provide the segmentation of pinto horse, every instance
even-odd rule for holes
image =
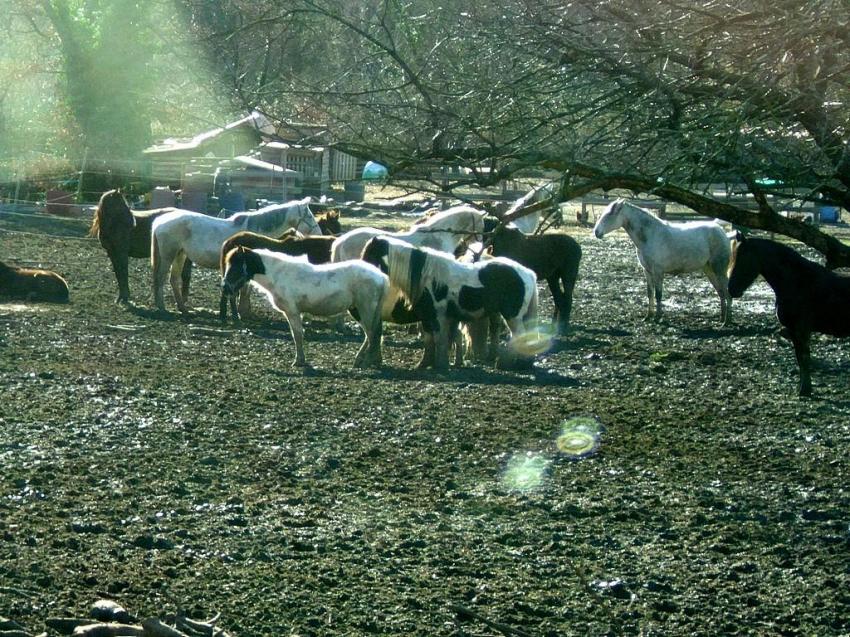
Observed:
[[[219,268],[221,245],[227,238],[240,231],[250,231],[268,235],[276,235],[288,228],[293,228],[309,235],[321,235],[322,231],[308,206],[309,198],[302,200],[268,206],[253,212],[237,213],[225,219],[221,219],[190,211],[172,211],[156,218],[152,225],[150,254],[153,271],[153,291],[155,303],[159,310],[164,310],[163,287],[170,269],[171,284],[176,304],[181,312],[187,312],[186,299],[181,293],[179,282],[180,271],[186,258],[205,268]]]
[[[660,319],[662,311],[662,283],[665,273],[678,274],[700,270],[704,271],[720,298],[720,317],[723,325],[728,324],[731,302],[727,286],[727,271],[731,250],[729,238],[719,224],[714,221],[701,221],[682,223],[672,223],[660,219],[648,211],[619,198],[609,205],[594,226],[593,233],[599,239],[608,233],[622,227],[635,245],[639,262],[644,270],[647,285],[648,307],[647,319]]]
[[[483,232],[486,213],[466,205],[459,205],[437,213],[406,231],[391,233],[380,229],[365,227],[352,230],[338,237],[332,248],[332,262],[338,262],[360,258],[366,244],[375,236],[386,235],[399,239],[418,247],[426,247],[453,254],[460,248],[470,242],[480,240]]]
[[[129,303],[128,257],[150,259],[151,237],[151,228],[154,219],[166,213],[178,210],[171,207],[142,211],[130,209],[120,189],[113,189],[106,192],[102,195],[96,208],[88,236],[98,239],[110,258],[118,285],[117,303]],[[192,266],[191,261],[187,260],[181,273],[183,298],[187,297]]]
[[[800,375],[799,396],[810,396],[812,391],[810,338],[813,331],[839,337],[850,337],[850,276],[841,275],[805,258],[789,247],[771,240],[755,238],[744,238],[739,235],[733,253],[728,286],[731,297],[740,298],[760,274],[775,293],[776,315],[782,327],[779,333],[793,344]]]
[[[305,255],[310,263],[317,265],[330,262],[331,246],[334,240],[334,236],[303,236],[295,230],[290,228],[278,239],[250,232],[240,232],[227,239],[221,246],[221,273],[224,274],[226,267],[226,257],[234,248],[239,247],[254,249],[264,249],[292,256],[298,256]],[[233,318],[247,317],[251,314],[249,290],[247,286],[242,288],[239,293],[239,309],[236,308],[236,299],[228,293],[228,289],[223,286],[221,291],[219,316],[222,321],[226,318],[227,303],[229,299]]]
[[[359,323],[364,331],[365,339],[355,358],[354,367],[381,366],[381,343],[382,325],[380,309],[388,286],[387,277],[375,268],[361,261],[318,265],[310,264],[305,257],[295,257],[261,249],[253,250],[237,246],[224,257],[226,264],[221,286],[228,288],[229,294],[234,295],[249,281],[266,293],[273,307],[284,314],[289,324],[296,351],[293,366],[306,366],[303,344],[302,313],[322,316],[333,316],[354,308]]]
[[[517,228],[498,226],[488,241],[493,255],[507,257],[533,270],[539,280],[546,280],[553,298],[554,306],[553,322],[557,323],[559,334],[567,334],[573,301],[573,293],[578,274],[582,251],[577,241],[564,234],[526,235]]]
[[[376,266],[389,277],[389,282],[405,296],[409,306],[421,323],[425,344],[424,352],[417,368],[433,367],[440,370],[448,368],[450,339],[456,333],[457,324],[499,314],[507,322],[512,338],[523,332],[536,320],[538,302],[536,278],[534,272],[511,260],[500,257],[474,263],[457,262],[450,254],[427,248],[418,248],[396,238],[387,236],[379,236],[370,240],[362,254],[363,260]]]
[[[67,303],[69,299],[69,289],[66,281],[58,274],[48,270],[16,267],[0,262],[0,297],[17,300],[41,302]]]

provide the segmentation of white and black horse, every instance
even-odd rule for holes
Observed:
[[[289,323],[296,350],[293,366],[306,366],[303,342],[302,313],[318,316],[333,316],[352,309],[364,332],[364,341],[355,358],[354,367],[381,366],[381,340],[382,330],[381,307],[389,286],[387,277],[375,268],[361,261],[316,265],[309,263],[306,256],[296,257],[263,249],[236,247],[226,255],[222,284],[232,297],[250,281],[267,295],[271,304],[284,315]]]
[[[418,248],[392,237],[380,236],[369,240],[362,254],[363,260],[376,266],[388,276],[391,284],[401,290],[422,326],[425,348],[419,367],[448,368],[449,345],[458,323],[472,321],[488,316],[501,316],[507,324],[513,338],[527,330],[537,319],[538,296],[535,272],[509,259],[499,257],[475,263],[458,262],[448,254],[427,248]]]

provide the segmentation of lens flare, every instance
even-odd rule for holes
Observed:
[[[533,357],[547,352],[551,349],[554,338],[554,329],[550,326],[536,326],[520,334],[516,335],[509,341],[508,346],[512,352],[521,357]]]
[[[576,459],[586,457],[594,453],[599,447],[601,435],[604,430],[603,425],[593,418],[585,416],[569,418],[562,423],[560,433],[556,439],[556,447],[561,454]]]
[[[540,455],[532,454],[527,454],[520,456],[514,456],[509,460],[502,479],[502,484],[509,490],[523,493],[535,490],[541,487],[545,480],[546,474],[551,464],[550,460]]]

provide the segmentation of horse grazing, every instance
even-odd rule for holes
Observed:
[[[582,254],[581,248],[577,241],[564,234],[526,235],[517,228],[498,226],[488,240],[493,255],[507,257],[533,270],[539,280],[546,280],[553,298],[554,306],[553,322],[557,324],[559,333],[566,334],[568,330],[573,300],[573,292],[578,275],[578,269]]]
[[[182,313],[187,311],[186,300],[179,287],[179,273],[186,258],[205,268],[219,268],[221,245],[227,238],[240,231],[250,231],[268,235],[276,235],[288,228],[294,228],[309,235],[322,235],[321,229],[308,206],[309,198],[302,200],[268,206],[253,212],[237,213],[225,219],[221,219],[190,211],[172,211],[156,218],[152,225],[150,253],[153,270],[153,293],[157,309],[164,310],[163,287],[169,271],[173,293],[178,308]]]
[[[799,396],[810,396],[812,391],[810,338],[812,331],[840,337],[850,337],[850,276],[841,275],[805,258],[789,247],[766,239],[738,237],[733,253],[728,288],[732,297],[739,298],[761,274],[775,293],[776,315],[782,327],[779,333],[793,344],[800,375]]]
[[[648,211],[618,198],[608,206],[593,228],[594,235],[601,239],[605,234],[622,227],[635,245],[639,262],[645,271],[649,307],[646,319],[661,319],[662,281],[665,273],[675,274],[703,270],[720,298],[720,317],[723,325],[728,324],[731,305],[731,300],[727,288],[727,270],[731,253],[730,240],[716,221],[673,223],[659,219]]]
[[[0,262],[0,297],[31,302],[44,302],[65,303],[69,302],[69,289],[65,280],[58,274],[49,270],[17,267]]]
[[[334,236],[304,236],[290,228],[277,239],[250,232],[240,232],[230,237],[222,244],[220,264],[222,276],[226,267],[226,257],[234,248],[239,247],[254,249],[265,249],[292,256],[298,256],[305,255],[310,263],[317,264],[329,263],[330,259],[331,246],[334,240]],[[233,318],[246,317],[251,314],[249,289],[245,286],[240,290],[238,312],[236,306],[236,299],[231,295],[226,287],[222,287],[219,310],[220,319],[225,320],[228,300],[230,301],[231,311]]]
[[[382,327],[380,308],[388,286],[387,277],[375,268],[361,261],[318,265],[310,264],[305,257],[295,257],[266,250],[236,247],[226,255],[222,286],[228,288],[229,294],[234,295],[249,281],[266,293],[272,305],[286,316],[297,352],[292,366],[306,366],[303,344],[302,313],[322,316],[333,316],[353,308],[366,337],[355,358],[354,367],[381,366],[381,349]]]
[[[153,220],[165,213],[177,210],[176,208],[163,208],[145,211],[131,210],[119,188],[106,192],[102,195],[96,208],[88,236],[98,239],[110,258],[118,285],[117,303],[129,303],[128,257],[150,259],[151,231]],[[187,297],[192,266],[191,261],[187,260],[181,274],[183,298]]]
[[[536,320],[538,300],[536,278],[532,271],[508,259],[497,257],[475,263],[458,262],[449,254],[427,248],[418,248],[394,237],[380,236],[369,241],[362,254],[363,260],[376,266],[389,276],[390,283],[402,292],[410,307],[421,323],[425,343],[424,354],[417,368],[432,367],[445,370],[448,366],[450,339],[456,332],[458,322],[469,322],[486,316],[499,315],[505,319],[513,337],[524,331],[529,323]]]
[[[453,254],[468,242],[480,240],[483,232],[486,213],[466,205],[459,205],[435,214],[422,223],[415,224],[409,230],[391,233],[380,229],[365,227],[352,230],[337,238],[332,249],[332,262],[338,262],[360,258],[362,252],[369,240],[377,236],[386,235],[402,240],[417,247],[426,247]]]

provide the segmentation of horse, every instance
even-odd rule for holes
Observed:
[[[305,255],[309,262],[317,265],[330,262],[331,246],[334,240],[334,236],[304,236],[291,228],[285,231],[278,239],[246,231],[240,232],[230,237],[222,244],[220,262],[221,273],[224,274],[226,266],[226,255],[237,247],[256,249],[260,248],[294,256]],[[231,312],[234,319],[249,316],[251,312],[249,291],[247,287],[243,287],[239,294],[239,308],[237,312],[235,297],[228,294],[227,288],[222,287],[219,309],[220,320],[225,320],[228,300],[230,301]]]
[[[730,296],[740,298],[760,274],[775,293],[776,315],[782,327],[779,333],[793,344],[800,375],[799,396],[810,396],[812,391],[810,338],[813,331],[839,337],[850,337],[850,276],[839,274],[805,258],[788,246],[771,240],[738,236],[733,252],[728,287]]]
[[[95,210],[89,236],[98,239],[109,256],[118,285],[117,303],[129,303],[128,257],[150,259],[151,229],[154,218],[178,209],[170,207],[143,211],[130,209],[120,189],[114,189],[103,193]],[[187,259],[181,273],[183,298],[187,298],[192,266],[192,262]]]
[[[458,322],[466,322],[493,315],[500,315],[507,323],[512,337],[524,332],[527,326],[536,320],[538,300],[536,278],[532,271],[506,258],[498,257],[474,263],[457,262],[450,254],[428,248],[418,248],[392,236],[379,236],[370,240],[364,249],[361,259],[376,266],[389,277],[390,284],[398,288],[421,323],[425,344],[424,352],[417,368],[433,367],[440,370],[448,368],[450,338],[455,334]]]
[[[573,294],[582,253],[579,243],[574,239],[564,234],[527,235],[518,229],[499,225],[487,241],[492,255],[507,257],[533,270],[539,280],[545,280],[551,292],[554,304],[553,322],[557,324],[559,334],[566,334],[568,330],[573,300]]]
[[[671,223],[658,218],[648,211],[619,198],[608,206],[593,228],[594,235],[600,239],[607,233],[622,227],[635,245],[639,262],[643,268],[646,279],[648,302],[647,320],[661,318],[662,281],[665,273],[675,274],[703,270],[720,298],[720,318],[723,325],[728,324],[731,307],[731,300],[727,288],[727,270],[731,252],[730,241],[722,227],[715,221],[700,221],[681,223]]]
[[[69,302],[69,289],[66,281],[57,273],[42,269],[14,267],[0,261],[0,297],[31,302],[42,302],[65,303]]]
[[[308,206],[309,197],[302,200],[270,205],[253,212],[237,213],[225,219],[221,219],[190,211],[172,211],[156,218],[152,225],[150,254],[153,271],[153,293],[156,307],[164,312],[163,287],[170,269],[172,290],[179,310],[183,313],[187,312],[186,300],[178,286],[178,275],[186,258],[203,268],[219,268],[221,244],[229,237],[240,231],[250,231],[268,235],[278,234],[290,227],[303,231],[306,235],[322,235],[321,229]]]
[[[323,212],[316,216],[317,223],[321,230],[323,235],[336,237],[342,233],[342,227],[340,221],[340,214],[338,210],[332,209]]]
[[[426,247],[452,254],[470,241],[480,240],[483,232],[486,213],[467,205],[459,205],[433,215],[425,221],[405,231],[393,232],[367,227],[358,228],[345,233],[335,240],[332,250],[332,262],[338,262],[360,258],[364,248],[370,239],[380,235],[385,235],[397,238],[417,247]]]
[[[387,277],[375,268],[361,261],[318,265],[310,264],[304,256],[296,257],[266,250],[237,247],[226,254],[222,286],[228,288],[228,293],[234,295],[249,281],[266,293],[272,305],[286,316],[297,352],[292,366],[306,366],[303,344],[302,313],[329,317],[353,308],[366,337],[354,360],[354,367],[381,366],[381,349],[382,327],[380,308],[389,286]]]

